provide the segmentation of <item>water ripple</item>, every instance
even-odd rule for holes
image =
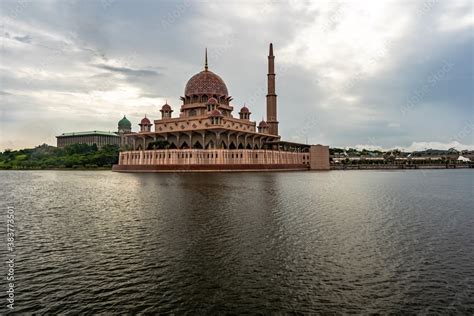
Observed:
[[[17,225],[16,312],[27,314],[113,314],[117,313],[230,314],[322,314],[370,313],[393,314],[474,314],[473,294],[474,220],[472,186],[472,172],[464,170],[385,172],[380,171],[204,174],[118,174],[109,172],[9,171],[0,173],[0,202],[14,206]],[[5,300],[5,291],[1,290],[0,299]],[[0,233],[6,232],[3,224]]]

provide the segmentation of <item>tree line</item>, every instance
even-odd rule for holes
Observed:
[[[119,155],[119,146],[115,145],[106,145],[99,149],[95,144],[91,145],[85,144],[73,144],[60,148],[55,147],[44,144],[34,148],[15,150],[6,150],[0,153],[0,169],[59,169],[66,168],[76,169],[95,168],[111,168],[113,164],[117,164]]]

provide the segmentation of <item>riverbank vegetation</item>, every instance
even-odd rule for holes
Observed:
[[[110,169],[112,165],[118,163],[119,151],[119,147],[115,145],[106,145],[99,149],[96,145],[78,144],[69,145],[63,148],[58,148],[44,144],[34,148],[17,150],[6,150],[0,154],[0,169]]]
[[[59,148],[44,144],[34,148],[17,150],[6,150],[0,153],[0,169],[111,169],[112,165],[117,164],[120,150],[117,145],[106,145],[99,149],[96,145],[80,144],[74,144]],[[399,150],[386,151],[348,148],[330,148],[330,158],[331,166],[344,169],[354,167],[365,166],[380,167],[404,165],[408,166],[417,165],[471,165],[474,160],[474,151],[458,151],[454,149],[444,150],[435,150],[431,149],[415,152],[403,152]],[[162,141],[158,141],[149,144],[148,149],[170,149],[170,143]]]

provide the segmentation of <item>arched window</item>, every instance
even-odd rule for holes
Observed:
[[[200,142],[198,141],[196,141],[193,146],[193,149],[201,149],[203,148]]]
[[[206,149],[212,148],[211,149],[215,147],[214,142],[212,140],[207,144]]]

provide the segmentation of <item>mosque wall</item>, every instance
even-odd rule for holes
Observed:
[[[217,149],[213,150],[185,149],[180,150],[149,150],[129,151],[120,153],[119,162],[119,166],[155,166],[158,170],[162,166],[175,166],[184,165],[190,167],[208,165],[211,170],[213,166],[236,165],[242,166],[257,165],[264,167],[268,165],[273,165],[290,166],[293,168],[309,169],[309,153],[293,152],[287,152],[267,150],[229,150]]]
[[[216,126],[211,123],[211,119],[207,116],[196,117],[196,118],[191,117],[181,118],[183,119],[175,118],[154,121],[155,125],[155,132],[160,133],[164,132],[185,131],[189,131],[193,130],[210,128]],[[223,117],[221,125],[226,128],[238,131],[249,132],[256,132],[256,123],[251,121],[244,120],[233,118]]]

